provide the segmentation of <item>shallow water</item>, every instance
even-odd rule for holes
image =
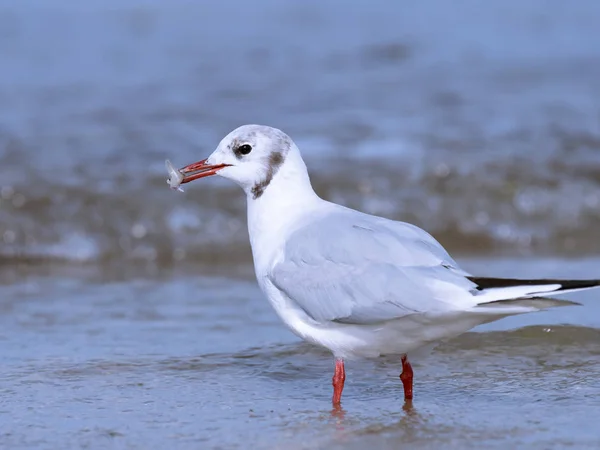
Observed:
[[[293,4],[272,0],[256,2],[229,1],[220,3],[138,0],[92,0],[76,5],[66,0],[0,1],[0,234],[0,261],[81,261],[112,264],[125,259],[132,263],[169,265],[176,261],[206,261],[226,251],[228,260],[250,261],[244,219],[245,201],[236,187],[218,179],[191,186],[183,196],[165,189],[165,158],[180,166],[208,156],[227,132],[244,123],[263,123],[283,128],[298,143],[309,165],[317,191],[328,198],[377,214],[410,221],[432,232],[453,251],[476,253],[495,251],[532,254],[579,254],[600,252],[600,157],[600,46],[600,6],[593,0],[582,0],[570,5],[537,1],[460,2],[460,6],[437,0],[417,2],[355,1],[352,9],[339,0]]]
[[[100,276],[92,271],[71,278],[63,274],[32,276],[1,286],[0,340],[2,347],[1,425],[0,448],[220,448],[310,448],[395,448],[404,443],[420,448],[435,448],[442,444],[460,448],[528,446],[532,448],[597,447],[600,443],[597,415],[600,410],[600,295],[594,291],[572,294],[568,298],[582,304],[498,321],[445,343],[414,361],[415,399],[411,409],[403,405],[399,361],[389,358],[348,362],[342,412],[330,411],[332,355],[302,342],[284,328],[250,277],[180,275],[176,270],[156,278],[139,276],[124,280]],[[462,260],[468,270],[497,274],[589,276],[597,272],[600,260],[479,260]]]
[[[167,189],[164,159],[183,165],[207,156],[227,132],[245,122],[279,126],[292,136],[304,154],[316,189],[325,198],[372,213],[409,221],[429,230],[476,275],[599,278],[600,258],[600,7],[597,2],[499,1],[359,1],[281,2],[277,0],[209,2],[137,0],[0,0],[0,448],[287,448],[533,448],[600,448],[597,418],[600,411],[600,293],[584,292],[567,297],[583,304],[494,322],[442,345],[414,361],[416,397],[412,409],[402,405],[398,362],[390,358],[348,363],[342,413],[330,411],[332,363],[330,354],[300,342],[280,324],[254,282],[245,219],[245,200],[237,188],[219,179],[191,185],[183,195]]]

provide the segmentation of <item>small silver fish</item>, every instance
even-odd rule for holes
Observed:
[[[181,192],[184,192],[180,186],[182,181],[184,177],[182,173],[174,167],[170,161],[166,159],[165,164],[169,177],[167,181],[171,189],[177,190]]]

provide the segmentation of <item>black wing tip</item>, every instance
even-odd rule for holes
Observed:
[[[471,281],[477,285],[476,289],[481,291],[483,290],[495,288],[503,288],[519,286],[559,284],[561,287],[553,292],[568,290],[592,288],[600,285],[600,280],[571,280],[549,279],[513,279],[503,278],[481,277],[466,277]]]

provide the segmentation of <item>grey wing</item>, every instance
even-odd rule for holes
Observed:
[[[463,304],[471,306],[470,291],[474,286],[447,253],[435,239],[421,229],[405,223],[390,221],[352,211],[355,215],[344,212],[326,216],[296,231],[289,237],[285,246],[283,260],[274,266],[269,275],[270,281],[317,322],[332,321],[361,324],[374,323],[428,311],[442,311],[454,309]]]

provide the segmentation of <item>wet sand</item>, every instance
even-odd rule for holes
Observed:
[[[415,399],[411,408],[404,405],[398,374],[402,366],[393,357],[349,362],[342,411],[332,411],[330,402],[333,361],[329,353],[304,343],[284,328],[250,277],[164,275],[158,278],[142,277],[125,280],[98,279],[92,271],[88,276],[33,276],[0,288],[3,313],[0,319],[3,367],[0,447],[5,448],[247,448],[250,442],[253,448],[397,448],[402,445],[433,449],[443,444],[455,448],[565,448],[592,448],[600,444],[600,433],[595,423],[600,404],[600,349],[600,296],[592,291],[569,295],[569,299],[583,304],[501,320],[442,344],[429,353],[413,360],[415,375]],[[463,261],[468,270],[499,274],[589,276],[597,270],[600,260],[478,260]]]

